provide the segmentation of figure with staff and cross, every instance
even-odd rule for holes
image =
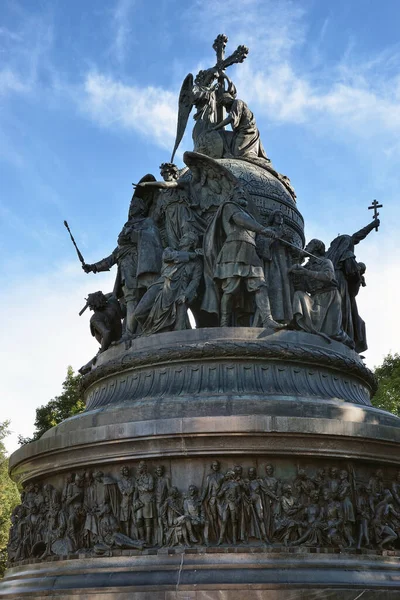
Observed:
[[[335,269],[335,274],[342,301],[342,328],[354,342],[356,351],[360,353],[365,351],[367,347],[365,324],[358,312],[356,297],[358,294],[360,287],[365,287],[364,273],[366,268],[364,263],[357,262],[355,254],[355,245],[364,240],[369,233],[373,230],[378,231],[380,223],[379,216],[377,209],[382,207],[375,199],[369,208],[374,210],[373,220],[366,226],[351,235],[339,235],[332,241],[326,255],[327,258],[331,260]]]

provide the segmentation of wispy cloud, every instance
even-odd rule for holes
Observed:
[[[110,52],[116,59],[119,63],[123,63],[127,52],[132,31],[130,24],[132,18],[131,14],[135,4],[135,0],[117,0],[112,17],[112,23],[111,30],[113,39],[110,48]]]
[[[39,15],[27,14],[18,6],[18,27],[14,30],[0,27],[0,55],[1,61],[5,66],[0,69],[0,96],[11,92],[26,93],[31,92],[40,81],[42,76],[52,74],[53,70],[49,61],[49,53],[53,43],[53,27],[49,15],[43,13]]]
[[[186,20],[195,20],[197,25],[194,35],[204,36],[207,30],[209,35],[210,22],[218,24],[218,28],[226,33],[234,32],[226,52],[242,42],[250,47],[249,56],[243,65],[236,68],[234,78],[238,91],[256,112],[259,117],[265,117],[271,122],[308,125],[314,129],[324,131],[328,126],[335,135],[352,134],[365,139],[385,136],[393,141],[389,144],[392,154],[399,148],[396,142],[400,129],[400,47],[387,48],[381,53],[373,56],[357,55],[354,40],[350,38],[347,45],[337,63],[324,68],[323,40],[329,23],[329,18],[324,20],[319,34],[312,41],[307,35],[306,12],[299,4],[288,0],[277,2],[270,0],[233,0],[229,3],[215,3],[211,0],[200,0],[188,8],[185,16]]]
[[[121,127],[137,131],[154,139],[156,143],[162,147],[170,150],[173,144],[176,128],[176,120],[177,104],[176,93],[156,87],[144,87],[127,85],[108,76],[92,72],[87,75],[84,83],[83,110],[102,127]]]

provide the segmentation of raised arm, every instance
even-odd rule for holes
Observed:
[[[254,218],[240,210],[232,215],[231,219],[238,225],[248,230],[258,233],[266,235],[273,238],[277,236],[276,232],[272,229],[265,227],[259,223]]]
[[[380,223],[380,219],[375,219],[377,220],[374,220],[369,224],[365,227],[354,233],[351,237],[354,244],[357,244],[361,241],[366,238],[369,233],[377,226],[379,227]]]
[[[179,183],[176,181],[147,181],[149,182],[144,182],[137,184],[137,187],[154,187],[160,189],[176,188],[179,187]]]
[[[118,248],[116,248],[111,255],[93,264],[86,264],[82,265],[82,269],[87,273],[91,272],[95,273],[105,271],[109,271],[111,267],[117,263],[117,254]]]

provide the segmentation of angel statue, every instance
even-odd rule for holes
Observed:
[[[222,158],[224,144],[221,134],[212,132],[212,126],[222,119],[217,104],[218,99],[225,90],[225,81],[228,81],[228,91],[234,91],[234,86],[224,72],[226,68],[234,64],[243,62],[248,55],[248,48],[242,45],[238,47],[230,56],[225,58],[224,50],[228,39],[225,35],[219,34],[215,40],[213,46],[217,60],[215,66],[199,72],[195,78],[190,72],[183,81],[179,97],[177,131],[175,143],[171,158],[172,162],[184,134],[191,111],[195,106],[196,110],[194,117],[195,123],[192,134],[195,150],[216,158]]]
[[[149,190],[150,195],[154,194],[154,190],[158,190],[158,195],[153,205],[153,219],[160,227],[165,229],[165,241],[167,246],[173,249],[177,250],[184,233],[191,231],[200,235],[204,232],[206,225],[204,221],[197,213],[191,205],[190,190],[190,183],[179,178],[179,171],[175,164],[171,163],[162,163],[160,167],[160,171],[163,181],[157,181],[153,178],[149,178],[145,181],[142,179],[136,187],[140,192],[142,196]]]

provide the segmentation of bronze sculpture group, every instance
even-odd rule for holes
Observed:
[[[296,232],[291,214],[296,196],[288,178],[276,172],[265,152],[253,113],[237,92],[224,69],[245,59],[249,50],[242,46],[225,59],[226,36],[218,36],[213,45],[218,58],[215,66],[185,79],[180,95],[177,134],[171,161],[160,164],[161,180],[147,174],[135,185],[127,216],[112,254],[92,264],[85,263],[70,232],[85,274],[116,270],[115,288],[105,295],[100,291],[88,295],[86,307],[91,310],[90,331],[100,344],[99,354],[124,341],[126,350],[134,338],[190,328],[189,309],[197,327],[263,327],[262,336],[290,329],[313,335],[328,345],[334,340],[359,353],[367,349],[365,327],[357,309],[357,295],[365,283],[365,264],[357,261],[353,248],[380,224],[375,200],[373,222],[352,235],[339,235],[326,250],[324,242],[313,238],[304,248],[303,221]],[[44,560],[52,556],[109,555],[125,549],[137,553],[147,549],[189,546],[232,546],[243,545],[380,550],[400,547],[400,476],[377,469],[356,474],[351,464],[327,465],[316,460],[314,465],[291,465],[272,466],[262,454],[247,461],[251,466],[221,464],[218,460],[202,465],[203,480],[186,480],[182,491],[182,471],[193,473],[181,462],[174,474],[174,461],[149,466],[146,461],[124,465],[106,476],[97,466],[66,474],[63,486],[28,484],[23,491],[20,505],[13,511],[8,552],[11,563],[33,558]],[[245,165],[250,179],[253,165],[272,178],[273,198],[262,189],[268,209],[262,213],[237,165]],[[193,132],[194,151],[183,153],[185,168],[180,169],[172,162],[194,106],[196,110]],[[97,356],[79,370],[84,375],[96,367]],[[362,363],[353,352],[352,364]],[[267,365],[272,379],[277,371]]]
[[[365,265],[357,261],[353,247],[380,225],[375,200],[373,222],[352,235],[341,235],[334,239],[326,252],[323,241],[314,239],[304,248],[289,226],[289,217],[280,208],[270,209],[262,215],[246,187],[246,182],[229,167],[228,160],[254,165],[273,176],[294,204],[296,196],[288,178],[275,171],[264,150],[254,116],[245,102],[237,98],[236,87],[224,71],[228,66],[245,61],[249,49],[241,45],[229,57],[225,57],[226,36],[220,35],[214,41],[217,63],[211,68],[186,77],[180,92],[177,133],[172,160],[183,136],[192,107],[197,107],[193,132],[194,152],[185,152],[183,156],[186,167],[180,171],[172,161],[160,165],[161,181],[147,174],[135,187],[128,211],[128,219],[117,239],[117,247],[110,255],[92,264],[86,264],[78,251],[85,273],[105,271],[117,265],[117,275],[113,292],[106,295],[107,302],[94,302],[92,293],[87,304],[95,313],[91,320],[91,331],[99,341],[103,352],[113,343],[130,340],[138,336],[190,328],[189,308],[197,327],[233,327],[242,326],[263,327],[272,332],[286,328],[300,330],[317,335],[328,343],[334,339],[361,353],[367,348],[364,322],[358,314],[356,296],[365,283]],[[96,357],[80,370],[86,374],[96,363]],[[117,313],[123,321],[122,328],[114,321]],[[224,130],[230,124],[233,131]]]
[[[86,273],[105,271],[117,264],[117,276],[111,301],[119,303],[124,330],[119,339],[128,340],[141,335],[190,328],[187,310],[191,309],[197,326],[253,326],[271,329],[294,328],[339,341],[360,352],[366,349],[365,325],[358,313],[356,298],[361,286],[365,285],[365,265],[356,261],[353,247],[380,223],[376,218],[366,227],[352,236],[344,235],[334,239],[326,253],[322,240],[312,240],[304,250],[293,242],[285,227],[285,216],[279,208],[270,213],[267,227],[262,224],[251,199],[239,180],[221,163],[207,156],[187,151],[184,158],[189,168],[181,177],[176,166],[171,163],[161,164],[162,182],[147,175],[136,187],[129,209],[129,218],[118,237],[117,246],[111,255],[93,264],[82,264]],[[96,316],[92,322],[92,332],[99,339],[102,352],[112,343],[118,342],[115,331],[101,333],[93,322],[106,322],[104,318]],[[109,304],[101,306],[88,302],[95,315],[110,309]],[[305,265],[301,264],[306,256],[309,260]]]
[[[400,540],[400,474],[385,477],[383,470],[378,468],[361,480],[350,465],[340,469],[333,465],[313,468],[298,466],[295,477],[282,479],[270,463],[261,468],[234,466],[223,472],[219,461],[215,459],[200,488],[191,482],[183,494],[173,483],[163,464],[157,465],[151,473],[146,462],[139,462],[134,475],[132,466],[122,465],[119,476],[105,476],[102,471],[67,474],[63,488],[57,489],[50,484],[27,486],[22,495],[21,504],[14,510],[8,550],[12,563],[28,558],[46,559],[50,556],[83,553],[87,555],[111,555],[114,549],[136,549],[204,545],[243,545],[324,547],[383,550],[397,547]]]

